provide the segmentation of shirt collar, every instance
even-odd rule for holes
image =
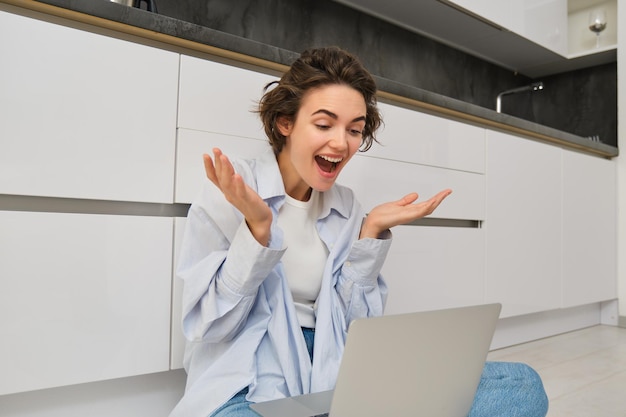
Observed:
[[[330,189],[322,194],[322,209],[320,214],[320,218],[324,218],[330,215],[331,211],[334,210],[344,218],[348,218],[353,204],[352,198],[347,198],[353,195],[347,188],[334,184]]]
[[[267,200],[276,197],[283,197],[285,193],[284,185],[276,157],[271,147],[267,147],[258,157],[254,168],[256,181],[257,181],[257,192],[262,199]]]

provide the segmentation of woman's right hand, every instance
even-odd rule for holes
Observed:
[[[227,201],[239,210],[243,215],[252,234],[259,243],[265,246],[268,245],[272,220],[272,213],[269,207],[256,192],[245,183],[240,175],[236,173],[234,168],[227,156],[223,154],[219,148],[213,148],[214,158],[207,154],[203,155],[205,169],[208,179],[219,188],[224,195]]]

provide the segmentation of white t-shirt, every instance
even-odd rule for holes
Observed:
[[[296,308],[297,316],[301,327],[315,328],[315,303],[319,294],[325,264],[329,254],[325,244],[321,241],[316,228],[316,222],[319,216],[321,208],[321,194],[313,189],[309,201],[301,201],[294,199],[287,195],[285,203],[280,209],[277,221],[284,233],[284,245],[287,249],[281,259]]]

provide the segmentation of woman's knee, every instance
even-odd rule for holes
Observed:
[[[250,408],[250,402],[246,400],[246,395],[249,389],[245,388],[232,398],[210,415],[210,417],[260,417],[260,415]]]
[[[548,406],[548,399],[540,376],[533,368],[523,363],[503,362],[486,362],[477,393],[475,406],[479,409],[486,406],[494,408],[484,415],[487,409],[476,415],[542,417],[547,414]]]

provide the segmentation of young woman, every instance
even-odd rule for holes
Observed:
[[[379,273],[391,244],[390,228],[431,214],[451,191],[444,190],[428,200],[417,203],[418,195],[413,193],[374,208],[366,215],[350,190],[335,183],[339,174],[357,151],[370,149],[381,121],[377,108],[375,82],[356,57],[338,48],[321,48],[303,52],[278,82],[268,85],[259,105],[259,112],[271,147],[253,160],[231,160],[218,149],[204,156],[207,182],[200,196],[190,209],[177,272],[184,281],[183,308],[183,330],[188,340],[185,361],[188,378],[185,395],[170,416],[200,417],[257,416],[249,407],[249,403],[332,389],[335,383],[349,324],[354,318],[383,315],[387,289]]]

